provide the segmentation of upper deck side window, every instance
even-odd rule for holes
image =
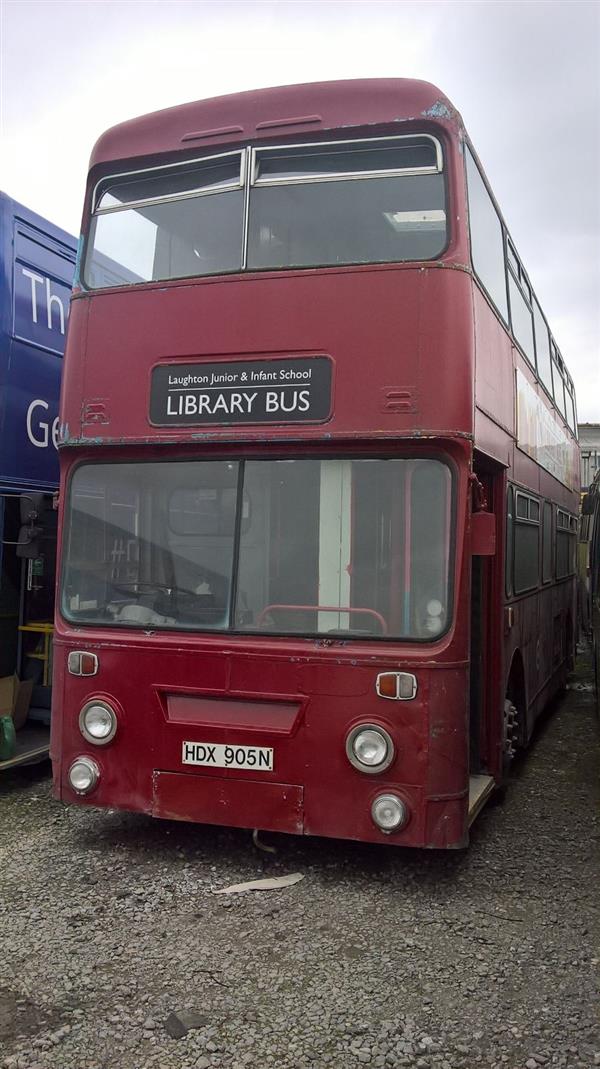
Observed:
[[[565,421],[567,418],[567,407],[565,395],[564,366],[562,359],[553,341],[551,341],[552,370],[553,374],[554,390],[554,399],[560,413]]]
[[[517,282],[511,270],[508,271],[508,283],[510,306],[510,315],[512,330],[516,340],[522,349],[530,364],[535,369],[536,364],[534,342],[533,321],[531,305],[531,298],[527,296],[527,290]]]
[[[465,149],[465,162],[468,194],[471,258],[474,271],[485,292],[499,314],[560,415],[575,436],[576,424],[574,387],[550,333],[547,322],[511,239],[507,232],[468,145]]]
[[[574,388],[572,382],[569,382],[565,395],[567,408],[567,421],[572,432],[577,438],[577,424],[575,406]]]
[[[537,361],[537,369],[539,377],[546,390],[552,397],[552,378],[550,348],[549,331],[539,304],[534,295],[533,302],[534,328],[535,334],[535,345]]]
[[[482,285],[504,321],[508,323],[507,285],[505,271],[504,237],[501,220],[473,157],[467,147],[465,153],[469,210],[469,224],[473,267]]]
[[[507,236],[506,247],[507,279],[508,283],[511,328],[516,340],[533,369],[536,370],[536,351],[534,341],[534,328],[533,297],[532,290],[519,259],[509,238]]]
[[[83,280],[92,289],[170,279],[261,269],[425,260],[438,257],[447,244],[443,160],[440,142],[429,134],[322,143],[243,149],[177,165],[105,177],[95,189]]]

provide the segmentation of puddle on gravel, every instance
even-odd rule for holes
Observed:
[[[0,987],[0,1051],[3,1044],[12,1041],[18,1037],[31,1037],[42,1031],[57,1026],[61,1023],[62,1015],[58,1010],[52,1011],[44,1010],[39,1007],[30,999],[21,997],[10,988]]]

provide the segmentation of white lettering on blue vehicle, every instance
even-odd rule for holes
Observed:
[[[39,398],[31,401],[27,409],[26,424],[28,439],[36,448],[48,448],[51,435],[53,447],[58,449],[58,429],[59,421],[58,416],[50,423],[47,419],[43,419],[38,411],[40,409],[47,412],[49,408],[48,402]]]
[[[57,326],[63,336],[65,333],[65,307],[61,297],[52,292],[50,279],[26,268],[22,267],[21,269],[24,276],[30,279],[31,287],[31,316],[33,324],[38,324],[38,296],[37,285],[41,286],[46,298],[46,317],[48,330],[53,330]],[[40,297],[40,307],[42,302]]]

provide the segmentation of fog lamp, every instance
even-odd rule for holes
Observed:
[[[394,757],[394,746],[390,735],[378,725],[365,724],[356,726],[349,734],[346,740],[346,754],[351,764],[360,771],[368,773],[378,773],[389,767]]]
[[[97,745],[104,745],[111,741],[117,731],[117,720],[115,712],[105,701],[91,700],[85,704],[80,713],[79,720],[79,725],[82,735],[90,742]]]
[[[407,805],[398,797],[392,794],[382,794],[375,798],[371,807],[371,815],[374,822],[382,831],[388,833],[399,830],[408,822],[409,812]]]
[[[75,792],[82,795],[90,793],[96,786],[100,777],[100,771],[98,766],[94,760],[85,756],[81,756],[74,761],[69,768],[68,777],[70,785]]]

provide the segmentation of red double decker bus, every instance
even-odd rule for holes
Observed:
[[[61,563],[56,628],[52,751],[57,795],[70,802],[123,808],[168,818],[422,847],[463,847],[473,818],[532,732],[537,715],[564,680],[573,649],[578,468],[573,385],[455,108],[437,89],[423,81],[372,80],[266,89],[177,107],[114,127],[93,151],[85,204],[80,276],[72,304],[61,409]]]

